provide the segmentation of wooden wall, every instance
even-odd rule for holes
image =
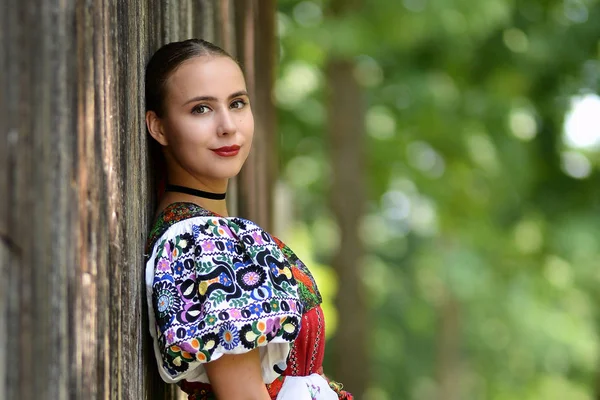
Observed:
[[[148,165],[147,136],[144,125],[143,72],[149,56],[163,43],[197,36],[217,42],[242,58],[254,99],[258,139],[252,158],[237,185],[237,207],[244,215],[269,226],[271,179],[266,165],[274,162],[270,153],[274,122],[269,92],[273,77],[274,35],[264,32],[273,32],[274,1],[242,0],[4,0],[0,12],[0,247],[0,400],[57,399],[175,399],[175,389],[162,384],[151,356],[143,293],[143,247],[155,204]]]

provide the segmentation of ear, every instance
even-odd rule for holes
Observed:
[[[164,146],[167,146],[168,144],[167,138],[165,134],[164,129],[162,122],[155,112],[150,110],[146,112],[146,124],[149,132],[152,137],[159,143]]]

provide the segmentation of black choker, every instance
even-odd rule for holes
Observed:
[[[165,190],[169,192],[178,192],[200,197],[216,200],[224,200],[226,197],[226,193],[216,193],[208,192],[183,186],[167,184]]]

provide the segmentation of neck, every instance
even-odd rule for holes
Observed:
[[[187,202],[196,204],[212,212],[225,217],[229,216],[227,208],[227,204],[225,200],[218,200],[208,199],[177,192],[165,192],[159,203],[158,210],[159,212],[172,203],[183,202]]]
[[[167,167],[167,180],[168,184],[180,186],[211,193],[226,193],[229,179],[225,178],[221,179],[207,179],[204,177],[197,177],[193,175],[174,161],[169,153],[165,151],[165,156]],[[228,216],[227,205],[225,199],[213,199],[186,193],[182,193],[174,191],[166,191],[160,201],[159,210],[163,209],[170,204],[176,202],[188,202],[196,204],[210,211],[223,216]]]
[[[223,216],[228,216],[227,205],[225,198],[212,198],[213,195],[220,195],[226,193],[227,187],[227,179],[224,183],[209,185],[198,182],[184,182],[180,180],[175,180],[167,184],[167,189],[162,198],[159,205],[159,210],[163,209],[171,203],[180,202],[190,202],[198,205],[210,211]]]
[[[201,198],[190,202],[192,202],[199,205],[204,208],[212,212],[224,217],[228,217],[229,215],[227,208],[227,204],[225,200],[221,200],[203,199]]]
[[[166,192],[177,192],[192,195],[197,197],[215,200],[224,200],[226,197],[226,192],[220,193],[210,192],[197,189],[185,186],[169,184],[166,184]]]

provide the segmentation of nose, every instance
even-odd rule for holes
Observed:
[[[220,136],[232,134],[236,132],[237,127],[233,118],[229,110],[225,110],[220,113],[217,128],[217,134]]]

